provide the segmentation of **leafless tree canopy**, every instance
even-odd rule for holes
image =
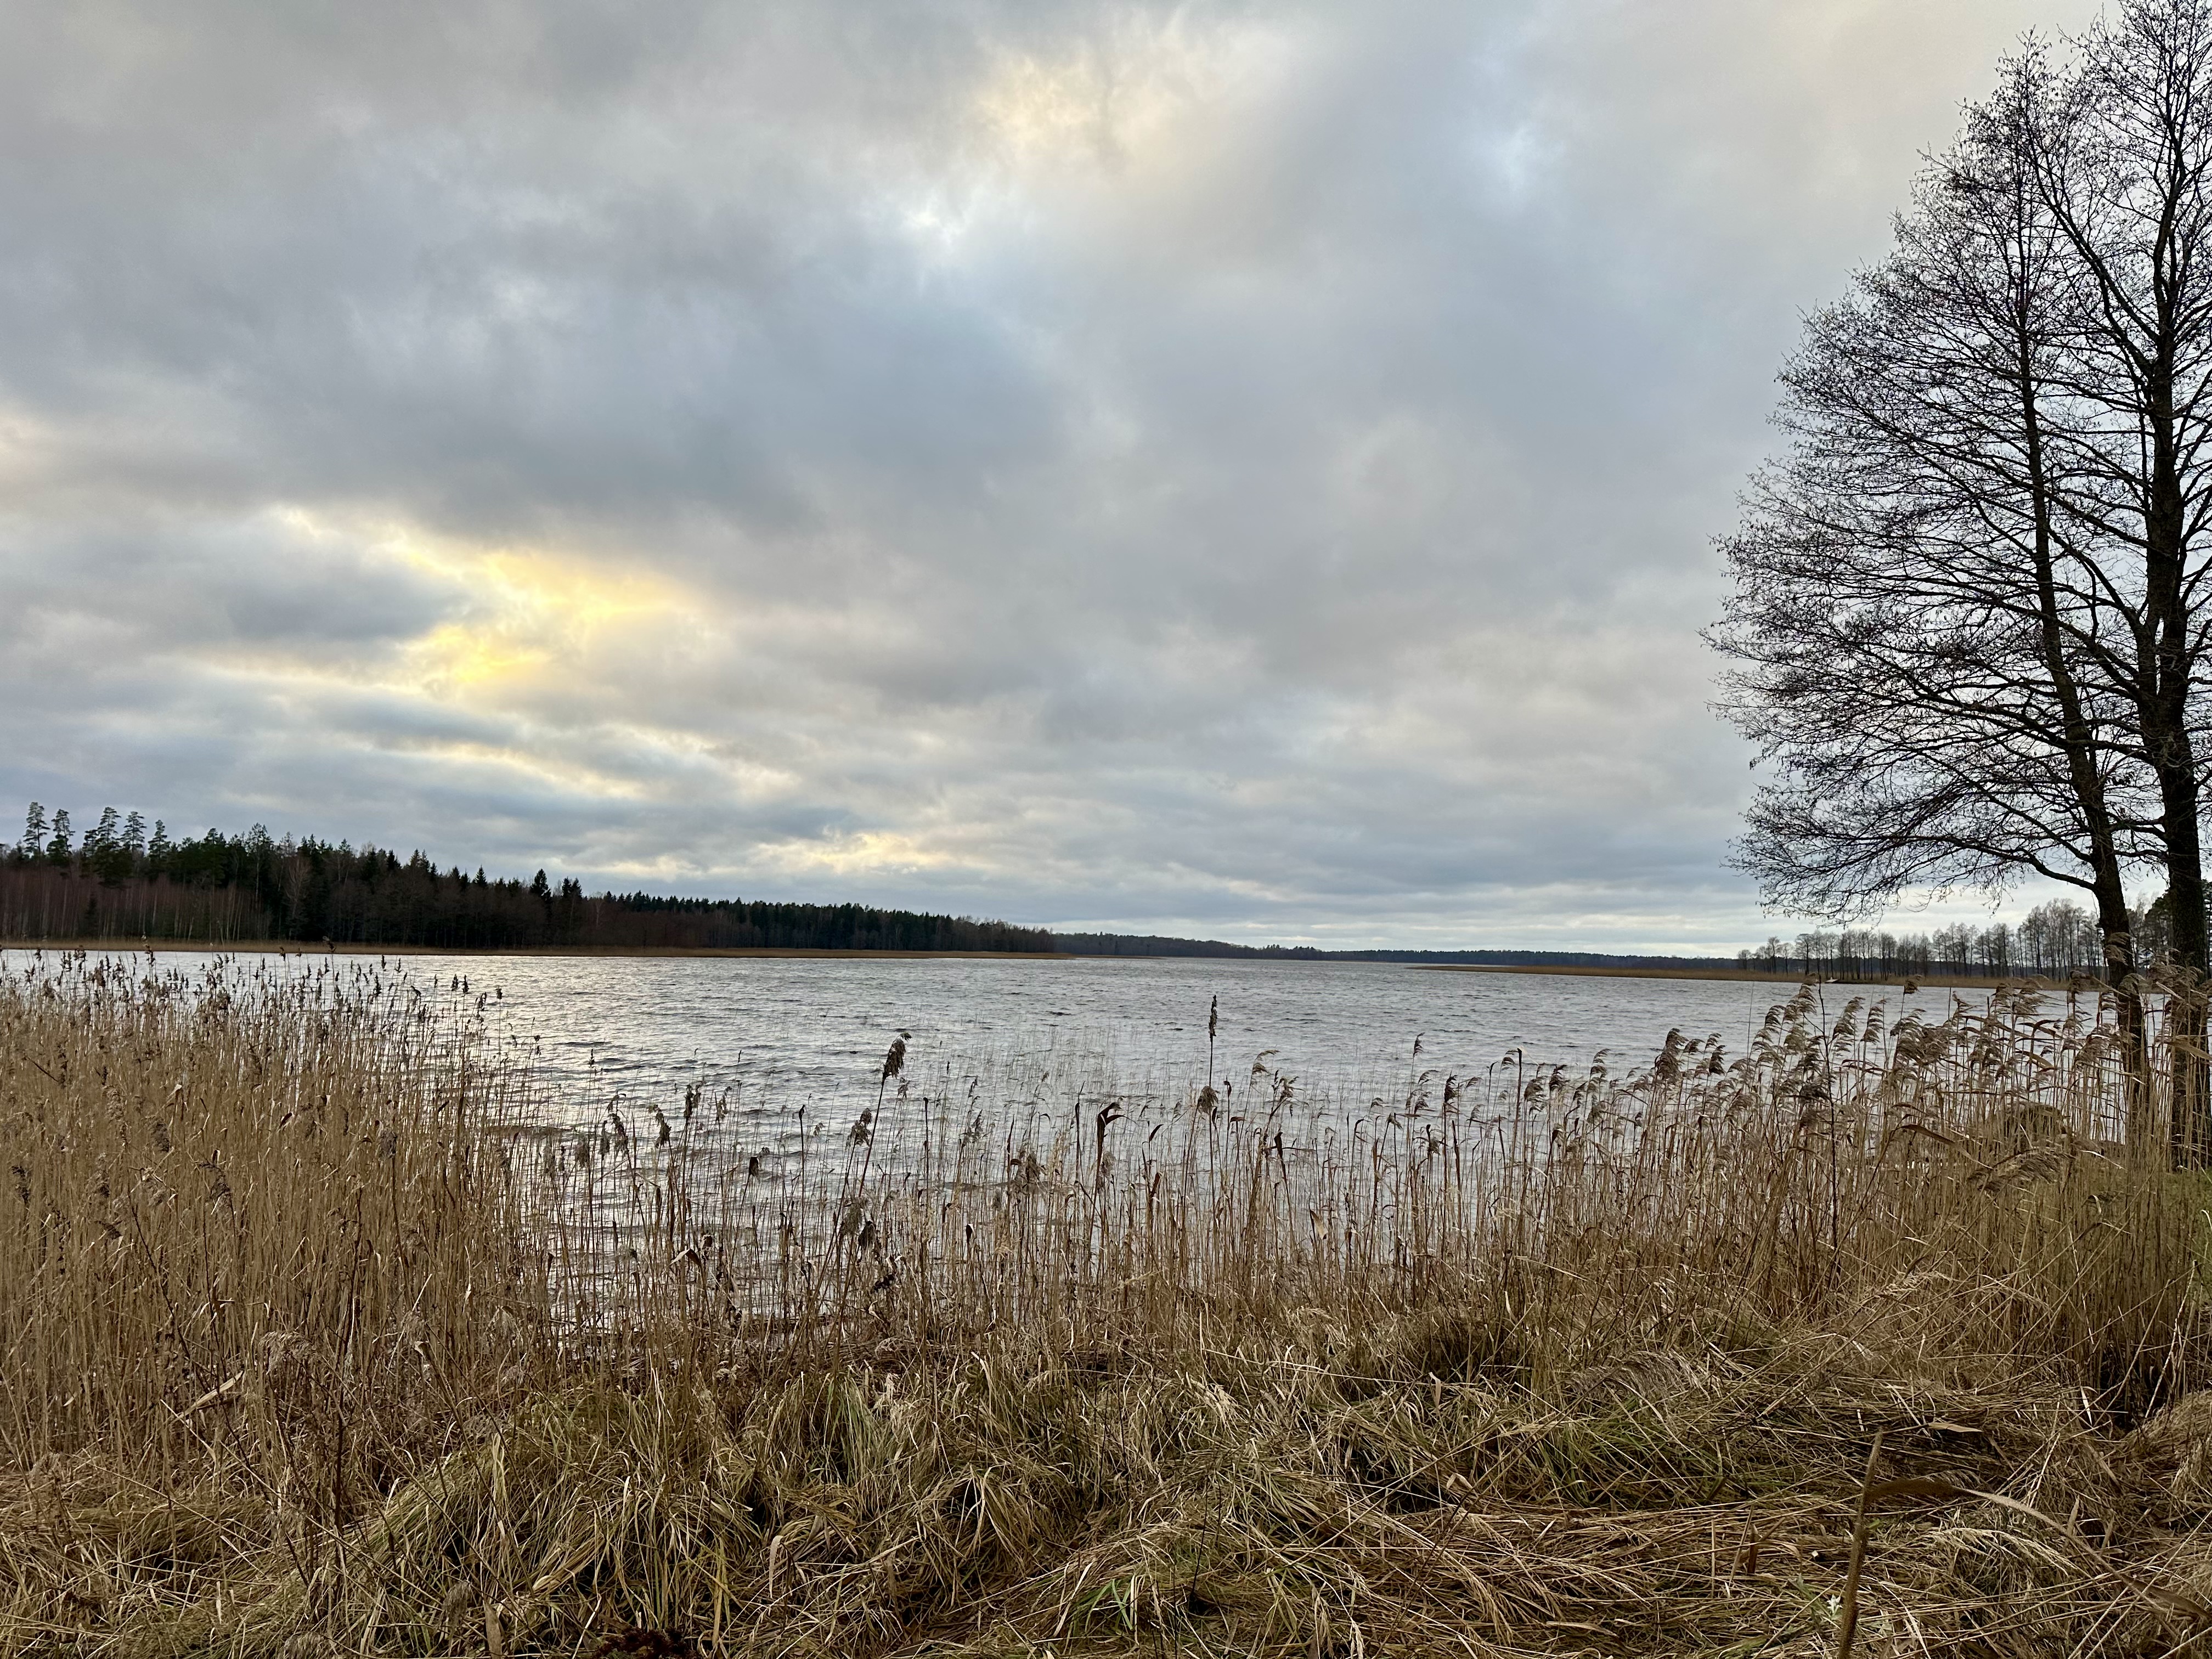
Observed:
[[[1949,149],[1924,168],[1886,261],[1859,276],[1848,299],[1814,315],[1782,376],[1786,452],[1753,479],[1741,525],[1725,544],[1735,588],[1711,640],[1730,660],[1723,702],[1769,767],[1737,853],[1771,902],[1800,913],[1850,920],[1917,890],[1996,890],[2032,873],[2079,887],[2093,902],[2108,973],[2122,982],[2139,963],[2124,883],[2164,878],[2172,960],[2201,974],[2208,965],[2199,811],[2212,459],[2206,452],[2212,341],[2212,0],[2136,0],[2064,52],[2027,42]],[[2202,1009],[2178,1009],[2177,1035],[2202,1036]]]

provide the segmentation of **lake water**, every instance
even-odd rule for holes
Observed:
[[[575,957],[470,955],[392,957],[381,969],[469,1007],[483,997],[490,1036],[503,1052],[526,1062],[542,1085],[549,1117],[574,1125],[678,1112],[687,1087],[719,1103],[741,1138],[753,1124],[764,1148],[787,1143],[797,1113],[825,1127],[875,1103],[887,1045],[906,1033],[908,1085],[918,1093],[987,1095],[999,1113],[1099,1092],[1156,1099],[1194,1090],[1208,1078],[1249,1079],[1255,1060],[1297,1081],[1301,1100],[1362,1107],[1426,1070],[1466,1080],[1565,1064],[1577,1076],[1599,1058],[1615,1077],[1648,1062],[1673,1028],[1741,1054],[1765,1013],[1793,988],[1772,982],[1448,972],[1390,964],[1178,958]],[[1833,986],[1822,989],[1830,1018],[1854,995],[1937,1019],[1953,1006],[1950,991]],[[378,971],[379,957],[312,954],[234,957],[238,969]],[[164,951],[154,970],[204,972],[216,957]],[[1218,997],[1220,1029],[1210,1058],[1206,1030],[1209,1006]],[[33,953],[14,950],[0,958],[20,972]]]

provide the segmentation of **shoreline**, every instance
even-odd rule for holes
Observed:
[[[955,1139],[896,1110],[878,1146],[890,1056],[853,1134],[822,1114],[815,1164],[745,1116],[702,1146],[687,1132],[707,1080],[686,1093],[683,1142],[648,1097],[518,1143],[507,1106],[536,1060],[468,1041],[470,999],[405,1000],[211,994],[141,964],[110,974],[0,975],[0,1159],[32,1224],[0,1225],[0,1653],[337,1656],[776,1653],[1249,1655],[1656,1652],[1641,1633],[1826,1656],[1852,1573],[1883,1619],[1919,1619],[1935,1651],[2008,1627],[2106,1652],[2112,1630],[2164,1632],[2201,1563],[2203,1397],[2179,1393],[2212,1340],[2202,1267],[2202,1184],[2101,1146],[2136,1103],[2085,1026],[2002,1007],[1987,1042],[1905,1043],[1904,1019],[1812,1079],[1795,1063],[1579,1076],[1496,1063],[1468,1079],[1467,1118],[1498,1137],[1465,1176],[1439,1152],[1429,1078],[1340,1139],[1148,1081],[1194,1039],[1074,1066],[988,1067],[937,1112],[994,1124]],[[2062,1545],[2023,1583],[1954,1547],[1961,1525],[2002,1535],[2026,1511]],[[1838,1034],[1802,996],[1778,1054]],[[1665,1137],[1661,1157],[1620,1145],[1621,1120]],[[1875,1480],[1933,1469],[1905,1494]]]
[[[1521,964],[1406,963],[1422,971],[1589,977],[1690,980],[1802,985],[1809,976],[1802,973],[1773,973],[1752,969],[1649,968],[1567,964],[1548,966]],[[1922,989],[1962,988],[1993,989],[2005,986],[2033,986],[2059,992],[2067,991],[2064,985],[2035,975],[1981,976],[1941,975],[1896,975],[1847,978],[1812,976],[1818,984],[1827,986],[1902,988],[1908,981]],[[2081,991],[2108,989],[2101,981],[2094,981]]]
[[[82,939],[0,940],[0,951],[94,952],[120,954],[164,952],[223,955],[338,956],[508,957],[746,958],[759,957],[834,958],[965,959],[1018,962],[1079,960],[1073,953],[794,947],[564,946],[501,948],[273,940],[200,941],[173,939]]]
[[[1311,962],[1321,965],[1387,967],[1442,973],[1803,984],[1807,975],[1732,968],[1644,967],[1598,965],[1396,962],[1368,958],[1218,957],[1078,953],[800,947],[725,947],[587,945],[501,948],[258,939],[222,941],[106,939],[0,940],[0,951],[81,951],[109,954],[167,953],[241,956],[525,958],[969,960],[1023,963],[1079,962]],[[2029,985],[2064,993],[2065,985],[2038,976],[1896,975],[1818,979],[1821,985],[1902,988],[1908,979],[1922,989],[1991,989],[2008,985]],[[2104,991],[2101,981],[2083,988]]]

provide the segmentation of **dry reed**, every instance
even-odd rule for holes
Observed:
[[[1632,1076],[1507,1068],[1469,1085],[1417,1070],[1366,1115],[1316,1112],[1262,1062],[1230,1085],[1018,1103],[918,1086],[901,1045],[826,1155],[737,1155],[696,1093],[653,1127],[542,1133],[521,1074],[488,1061],[469,1006],[359,969],[200,980],[80,958],[0,979],[0,1143],[12,1187],[0,1238],[0,1652],[86,1656],[329,1653],[1230,1654],[1833,1653],[1849,1571],[1859,1654],[2184,1653],[2212,1633],[2212,1394],[2192,1393],[2206,1357],[2202,1181],[2136,1161],[2108,1139],[2125,1092],[2093,1006],[2011,991],[1938,1024],[1796,997],[1741,1059],[1679,1036]]]

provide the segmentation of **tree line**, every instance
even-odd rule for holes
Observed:
[[[1753,477],[1741,526],[1724,541],[1733,590],[1711,640],[1730,660],[1723,706],[1758,744],[1766,769],[1736,854],[1777,908],[1837,922],[1862,921],[1911,893],[2003,888],[2031,878],[2073,887],[2092,915],[2134,1079],[2131,1133],[2154,1133],[2144,994],[2161,988],[2171,1094],[2165,1119],[2177,1157],[2197,1161],[2212,1145],[2204,1028],[2208,923],[2202,833],[2207,653],[2212,643],[2212,0],[2124,0],[2076,41],[2027,40],[1917,180],[1886,258],[1859,276],[1847,298],[1814,314],[1780,377],[1785,452]],[[2162,892],[2162,938],[2146,938],[2130,882]]]
[[[529,881],[439,867],[419,850],[403,859],[391,849],[271,836],[264,827],[173,839],[163,823],[108,808],[80,836],[67,812],[31,804],[21,837],[0,860],[0,938],[17,940],[142,939],[219,945],[270,941],[452,949],[611,948],[1052,951],[1049,933],[996,921],[867,907],[670,897],[641,892],[586,895],[575,879],[551,882],[542,869]]]
[[[2100,978],[2106,966],[2104,947],[2093,915],[2075,903],[2060,899],[2033,908],[2017,926],[1999,921],[1983,926],[1959,923],[1917,934],[1869,928],[1813,929],[1790,940],[1772,936],[1763,945],[1738,952],[1738,965],[1754,970],[1862,981],[1932,975],[1988,977],[2025,976],[2072,982],[2081,978]],[[2139,949],[2153,954],[2161,947],[2166,933],[2163,908],[2153,907],[2132,912],[2132,928]]]

